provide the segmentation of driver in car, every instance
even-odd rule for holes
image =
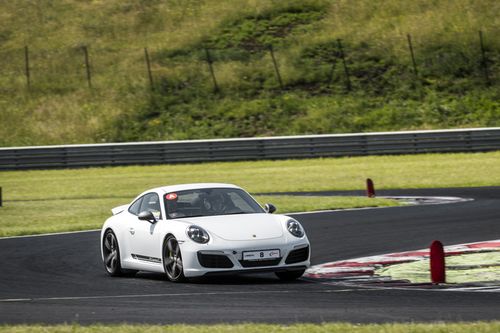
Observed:
[[[214,192],[210,194],[204,199],[203,204],[205,209],[209,212],[214,214],[214,215],[218,214],[229,213],[233,212],[236,208],[233,203],[232,200],[223,193]]]

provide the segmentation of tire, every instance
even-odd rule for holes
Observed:
[[[163,264],[165,273],[168,279],[172,282],[182,282],[186,281],[186,277],[184,276],[183,267],[182,257],[180,247],[176,239],[173,235],[168,235],[164,241],[163,252]]]
[[[305,270],[306,269],[303,269],[299,270],[289,271],[279,272],[275,272],[275,274],[280,280],[285,281],[293,281],[299,278],[304,274]]]
[[[103,262],[106,271],[109,275],[114,277],[119,276],[131,276],[138,272],[134,270],[126,270],[121,267],[120,253],[119,248],[118,241],[115,235],[112,230],[107,230],[104,236],[102,244],[102,250],[104,259]]]

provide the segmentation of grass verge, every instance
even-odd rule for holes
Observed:
[[[240,185],[252,193],[363,189],[365,178],[373,178],[377,188],[463,187],[500,185],[500,152],[471,154],[441,154],[312,159],[304,160],[265,161],[146,166],[112,167],[62,170],[14,171],[0,172],[0,184],[3,188],[5,204],[0,210],[0,236],[99,228],[112,207],[130,202],[137,194],[148,188],[171,184],[201,182],[225,182]],[[296,211],[394,204],[389,202],[348,198],[342,202],[340,198],[315,198],[267,197],[258,200],[275,203],[282,213]]]
[[[0,1],[0,115],[0,146],[233,137],[380,131],[418,129],[496,126],[500,125],[500,49],[498,15],[500,2],[496,0],[415,0],[411,1],[323,0],[257,1],[253,0],[151,1],[111,0],[103,1],[60,0],[56,1]],[[215,94],[204,48],[209,48],[219,93]],[[88,46],[92,89],[88,88],[83,46]],[[411,34],[418,75],[414,75],[406,35]],[[268,48],[272,43],[283,89],[278,82]],[[145,45],[149,51],[153,82],[152,90],[146,68]],[[25,76],[25,45],[29,50],[30,87]],[[343,56],[348,69],[351,90],[346,84]],[[484,57],[479,42],[478,29],[483,33]],[[342,39],[343,51],[339,49],[337,39]],[[487,67],[488,79],[483,75]]]
[[[452,256],[446,257],[446,283],[464,283],[483,282],[500,281],[500,251],[495,252],[477,253]],[[413,283],[424,283],[429,282],[430,271],[429,270],[429,259],[426,259],[413,262],[393,265],[380,269],[377,274],[391,277],[396,280],[403,279],[409,280]]]
[[[410,188],[462,187],[500,185],[500,151],[487,153],[476,153],[382,156],[327,158],[295,160],[204,163],[197,164],[113,167],[59,170],[19,171],[0,172],[0,184],[3,188],[4,200],[65,199],[100,198],[131,198],[146,189],[162,185],[201,182],[220,182],[237,184],[252,193],[299,191],[342,190],[364,189],[366,178],[373,178],[377,189]]]
[[[0,326],[0,333],[7,332],[11,333],[40,332],[74,333],[107,332],[139,332],[150,333],[169,332],[182,333],[186,332],[235,333],[245,333],[262,332],[277,333],[281,332],[292,333],[306,332],[311,333],[327,332],[336,333],[352,332],[363,333],[398,333],[402,332],[425,333],[438,333],[449,332],[460,333],[464,332],[487,333],[497,333],[500,329],[500,321],[494,321],[492,322],[452,323],[414,323],[392,324],[360,324],[337,323],[311,324],[278,325],[260,324],[244,324],[230,325],[226,324],[214,325],[171,325],[167,326],[153,325],[92,325],[88,326],[70,325],[56,325],[52,326],[32,325]]]
[[[9,201],[0,211],[0,237],[84,230],[98,229],[111,214],[110,209],[130,202],[133,198],[125,198],[63,199],[58,199],[23,201]],[[276,205],[279,213],[361,207],[371,207],[394,206],[398,205],[398,201],[386,199],[374,199],[354,197],[304,197],[282,196],[256,196],[255,198],[262,204],[270,202]]]

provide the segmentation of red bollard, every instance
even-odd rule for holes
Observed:
[[[436,240],[431,244],[430,251],[430,260],[431,280],[433,284],[445,283],[445,255],[442,243]]]
[[[374,185],[373,181],[369,178],[367,179],[366,180],[366,184],[367,188],[366,193],[368,197],[373,198],[375,197],[375,192]]]

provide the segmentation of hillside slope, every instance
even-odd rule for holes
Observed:
[[[0,1],[0,124],[0,146],[176,139],[329,133],[387,130],[500,126],[500,18],[500,2],[495,0],[376,1],[352,0],[257,1],[253,0],[118,0],[96,1],[60,0],[56,1]],[[411,37],[417,73],[414,68],[409,50],[408,33]],[[145,46],[148,52],[152,83],[148,75]],[[270,49],[271,45],[279,74],[278,78]],[[480,46],[479,31],[483,31],[483,51]],[[85,47],[88,55],[88,72],[85,57]],[[29,70],[29,88],[26,75],[27,66]]]

